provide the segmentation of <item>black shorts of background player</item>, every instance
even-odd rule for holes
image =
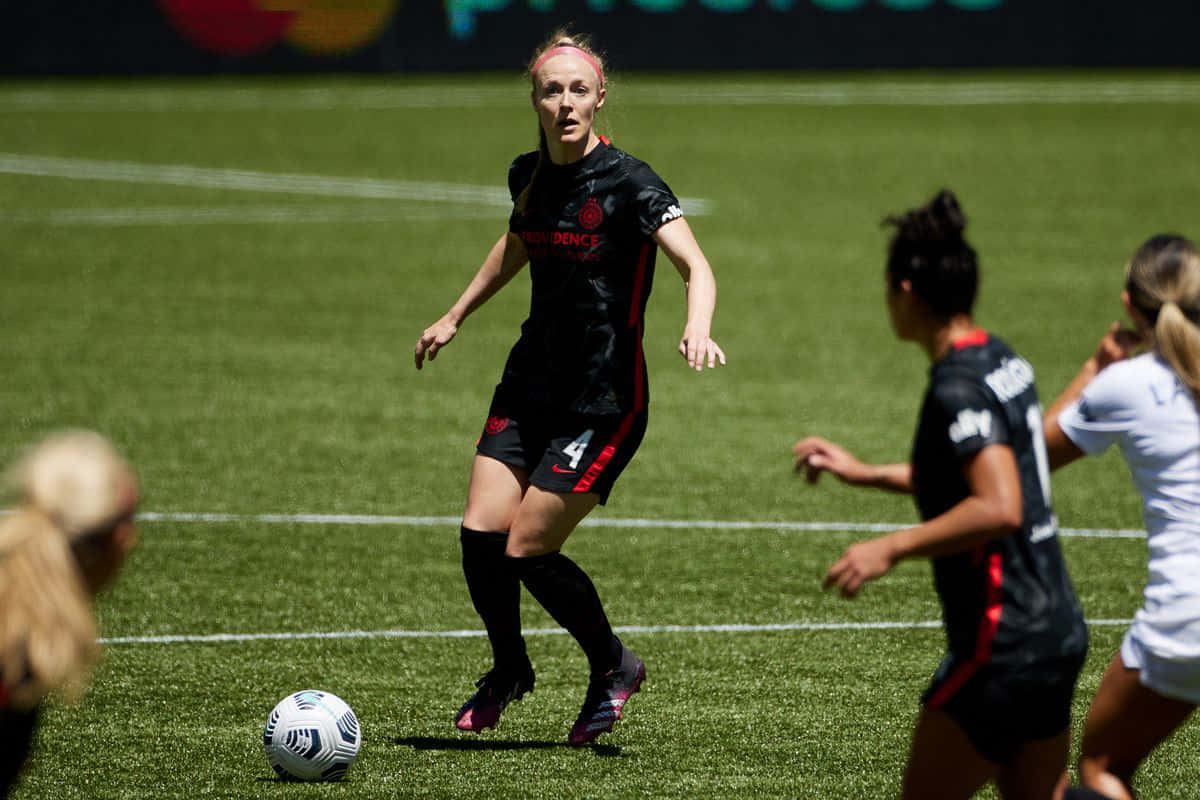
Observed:
[[[580,39],[560,30],[536,53],[529,66],[532,105],[538,118],[539,149],[515,159],[508,173],[514,208],[509,225],[453,308],[422,333],[414,351],[417,369],[454,338],[462,322],[529,262],[532,294],[530,313],[509,356],[476,450],[461,531],[463,567],[471,599],[488,632],[494,663],[455,718],[458,729],[476,731],[495,726],[504,707],[534,688],[534,675],[521,632],[519,601],[521,584],[581,645],[589,661],[590,679],[582,708],[567,738],[571,744],[585,744],[611,728],[646,674],[642,661],[615,636],[594,586],[582,569],[560,552],[568,536],[597,503],[604,503],[614,481],[639,444],[645,427],[648,392],[642,348],[643,318],[657,250],[661,247],[687,284],[687,320],[678,350],[697,372],[726,361],[721,348],[709,337],[716,293],[714,276],[671,190],[646,164],[608,144],[594,129],[596,114],[605,103],[604,71],[599,57]]]
[[[903,798],[967,798],[991,780],[1005,798],[1051,798],[1063,778],[1069,746],[1069,717],[1074,684],[1086,653],[1087,631],[1061,555],[1049,491],[1041,417],[1031,365],[974,323],[971,313],[978,282],[977,256],[963,236],[966,220],[953,193],[943,190],[928,204],[884,221],[895,228],[886,268],[886,299],[893,330],[899,339],[919,343],[933,364],[909,463],[865,465],[841,447],[815,436],[803,439],[794,446],[796,468],[814,482],[826,470],[850,484],[914,494],[923,523],[850,546],[828,571],[824,582],[849,598],[904,558],[930,557],[947,632],[948,652],[923,699],[903,780]]]

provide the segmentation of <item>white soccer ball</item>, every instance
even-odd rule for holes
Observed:
[[[283,780],[328,781],[340,780],[357,757],[361,743],[361,733],[358,720],[352,709],[340,698],[330,693],[316,690],[305,690],[291,694],[279,702],[269,714],[263,733],[263,746],[271,766]]]

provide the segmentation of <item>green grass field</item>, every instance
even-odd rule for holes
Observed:
[[[906,562],[852,603],[820,592],[820,576],[865,523],[907,523],[916,517],[907,498],[805,485],[791,474],[790,444],[802,434],[824,433],[873,461],[905,458],[928,365],[919,350],[892,340],[883,305],[881,217],[952,186],[962,197],[985,276],[976,317],[1035,364],[1044,403],[1063,387],[1118,312],[1123,261],[1146,236],[1167,228],[1195,235],[1200,203],[1200,77],[1118,74],[617,77],[606,110],[614,142],[646,160],[697,210],[689,219],[717,274],[720,292],[714,334],[730,358],[724,370],[694,375],[674,353],[685,315],[681,281],[662,258],[645,334],[653,397],[649,434],[607,506],[566,547],[593,576],[614,622],[648,663],[649,681],[616,730],[590,749],[564,745],[584,690],[584,658],[532,600],[524,608],[538,691],[508,711],[499,730],[477,737],[454,731],[451,717],[489,661],[479,629],[458,568],[457,531],[474,439],[529,298],[524,274],[471,319],[437,361],[418,374],[411,365],[414,340],[458,295],[505,224],[504,179],[511,157],[534,146],[535,122],[520,78],[477,76],[394,80],[58,82],[0,84],[0,320],[0,461],[49,430],[81,425],[107,432],[137,464],[145,485],[143,544],[99,608],[109,647],[82,706],[49,706],[33,761],[15,797],[32,798],[890,797],[896,794],[918,698],[943,651],[940,629],[914,625],[939,618],[927,564]],[[310,686],[336,692],[355,708],[365,729],[362,756],[341,785],[279,784],[260,750],[265,715],[284,694]],[[1126,620],[1138,608],[1145,571],[1144,539],[1066,537],[1063,544],[1089,620]],[[1120,459],[1114,453],[1055,475],[1055,504],[1067,529],[1140,529],[1140,506]],[[1137,784],[1145,798],[1195,797],[1200,730],[1186,727],[1146,764]],[[1125,627],[1099,623],[1077,699],[1078,722]],[[297,514],[402,516],[384,525],[297,519]],[[255,634],[343,634],[335,637],[261,638]],[[830,523],[815,531],[767,523]],[[686,523],[628,527],[630,519]]]

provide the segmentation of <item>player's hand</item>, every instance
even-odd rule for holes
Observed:
[[[420,370],[426,357],[432,362],[436,357],[438,351],[452,340],[457,332],[459,326],[447,317],[443,317],[423,332],[416,345],[414,355],[416,368]]]
[[[792,447],[795,460],[795,472],[802,473],[810,484],[815,484],[823,472],[829,472],[845,482],[853,484],[861,482],[865,477],[867,467],[844,448],[820,437],[812,436],[799,441]]]
[[[836,586],[843,597],[852,599],[864,584],[885,574],[895,565],[895,554],[889,536],[852,544],[838,560],[828,569],[822,586],[826,589]]]
[[[1123,327],[1118,320],[1111,324],[1099,343],[1093,357],[1096,361],[1097,367],[1101,370],[1113,363],[1127,358],[1143,344],[1143,339],[1139,333],[1132,329]]]
[[[694,331],[689,327],[685,330],[678,349],[690,368],[701,371],[706,367],[714,369],[718,362],[722,365],[726,365],[726,357],[719,345],[706,334]]]

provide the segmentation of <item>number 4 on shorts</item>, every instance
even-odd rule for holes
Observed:
[[[594,432],[593,429],[588,429],[563,449],[564,454],[570,457],[569,467],[574,470],[578,465],[585,452]]]

